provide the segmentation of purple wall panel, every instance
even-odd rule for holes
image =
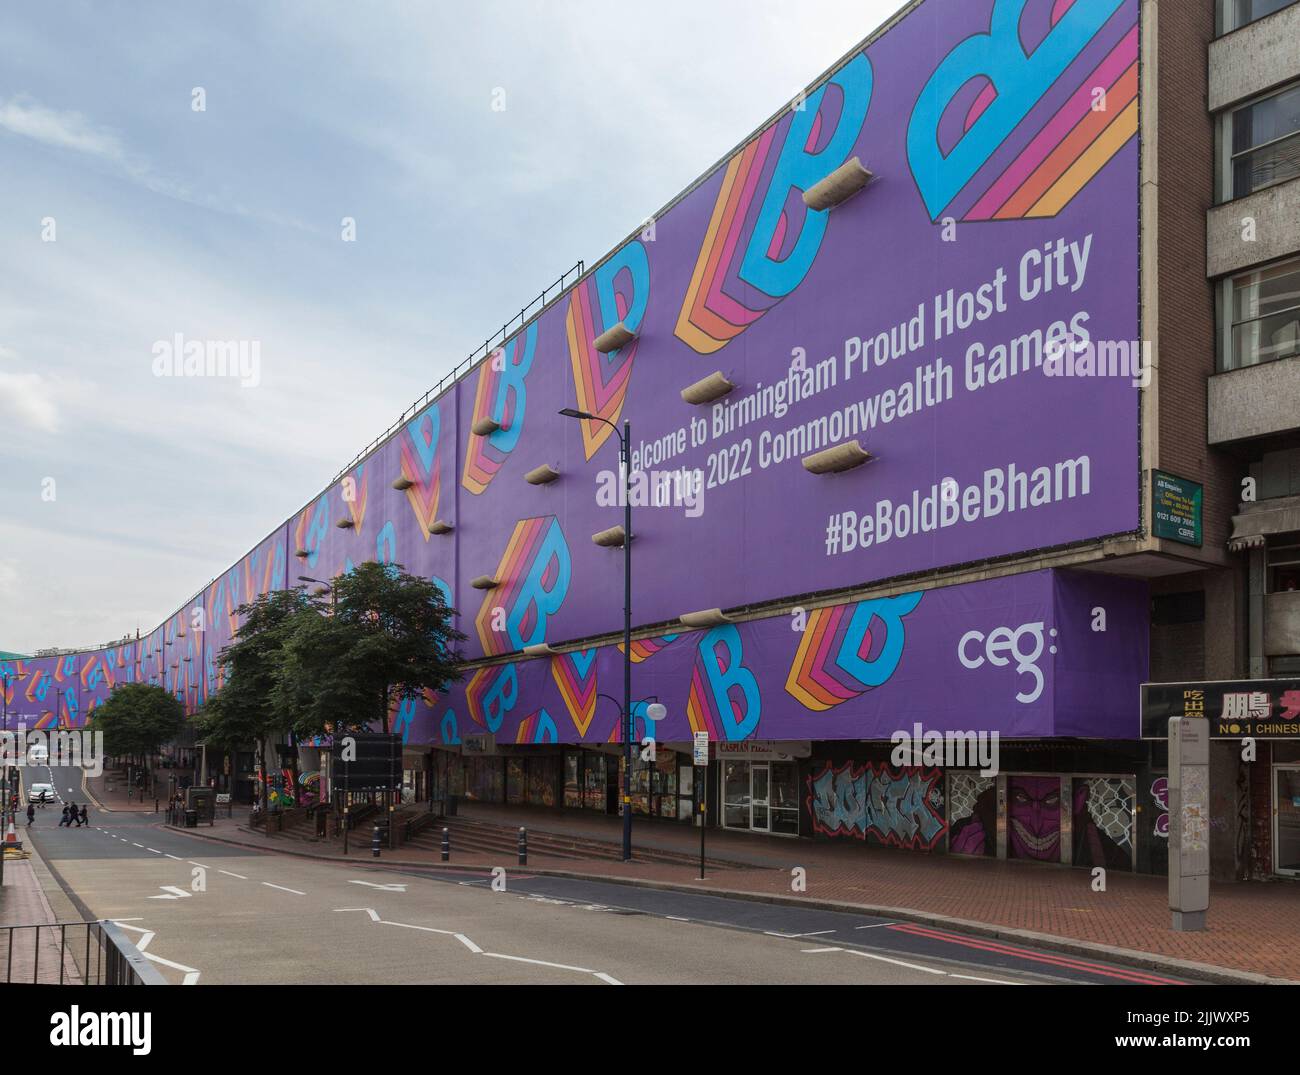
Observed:
[[[633,469],[699,472],[705,485],[701,506],[636,507],[633,604],[637,624],[672,623],[683,611],[750,604],[1134,530],[1139,526],[1138,395],[1128,376],[1047,376],[1035,365],[992,382],[997,346],[1036,346],[1054,323],[1118,344],[1138,340],[1137,0],[929,0],[845,62],[797,108],[788,109],[506,343],[203,592],[207,629],[198,647],[184,607],[124,661],[123,673],[164,674],[170,688],[196,696],[217,688],[214,656],[233,634],[232,610],[258,593],[306,574],[323,580],[375,558],[440,581],[459,610],[467,657],[507,654],[544,639],[555,643],[619,630],[623,557],[591,543],[591,534],[621,521],[621,508],[598,497],[602,481],[617,481],[618,442],[606,426],[559,417],[565,406],[632,423],[634,446],[668,444],[667,459]],[[869,187],[830,212],[806,210],[800,193],[855,155],[876,174]],[[937,497],[947,478],[982,509],[950,525],[882,533]],[[876,459],[845,474],[814,476],[800,465],[801,454],[855,437]],[[1057,726],[1096,730],[1106,720],[1055,699],[1052,717],[1014,709],[1003,714],[1008,734]],[[1039,502],[1000,512],[990,484],[1040,469]],[[857,706],[839,702],[817,720],[828,735],[848,735],[873,716],[874,692]],[[948,299],[983,290],[991,315],[945,331],[940,313]],[[688,406],[679,391],[718,370],[737,386],[715,405]],[[782,665],[791,638],[746,630],[745,651]],[[892,330],[906,348],[879,363],[847,360]],[[606,355],[592,340],[621,320],[638,338]],[[850,548],[845,513],[873,519],[870,546]],[[771,685],[764,683],[764,733],[786,721]],[[927,602],[994,600],[972,587],[927,594]],[[646,677],[656,661],[670,665],[687,646],[680,640],[637,666]],[[766,404],[730,428],[717,416],[752,399]],[[544,463],[560,471],[558,482],[529,486],[522,475]],[[1048,621],[1038,607],[1007,611],[1018,623]],[[777,409],[772,385],[803,387]],[[921,376],[922,398],[909,410],[902,396]],[[1074,496],[1058,466],[1076,460]],[[469,587],[480,574],[500,580],[490,592]],[[501,427],[486,437],[470,432],[485,417]],[[170,668],[179,653],[206,674]],[[702,688],[695,699],[698,722],[710,720]],[[455,525],[451,535],[429,534],[438,519]],[[910,656],[891,682],[907,680]],[[546,662],[520,663],[521,677]]]

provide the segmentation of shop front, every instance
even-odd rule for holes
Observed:
[[[721,823],[723,828],[782,836],[799,836],[799,760],[811,755],[811,741],[785,742],[743,741],[736,743],[719,743],[715,746],[721,791]]]

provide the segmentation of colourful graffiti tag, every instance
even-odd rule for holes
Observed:
[[[941,801],[941,770],[909,767],[896,769],[884,763],[868,763],[860,769],[848,762],[837,769],[828,761],[817,775],[809,775],[807,806],[815,831],[828,836],[847,836],[865,840],[869,836],[888,845],[911,849],[932,849],[946,830],[946,822],[933,803]]]

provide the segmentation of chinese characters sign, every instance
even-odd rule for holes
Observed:
[[[1165,738],[1169,717],[1202,717],[1209,721],[1211,738],[1300,738],[1300,680],[1256,680],[1169,684],[1144,684],[1141,689],[1142,734],[1144,738]]]

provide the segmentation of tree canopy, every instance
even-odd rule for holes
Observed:
[[[91,730],[103,732],[104,750],[107,754],[120,757],[141,756],[157,753],[161,745],[176,737],[185,725],[185,709],[182,702],[163,688],[145,683],[127,683],[116,686],[107,699],[94,710],[88,725]]]
[[[329,729],[358,730],[377,722],[388,733],[390,711],[399,701],[421,696],[426,690],[438,690],[459,677],[458,656],[451,647],[466,636],[451,626],[452,609],[448,607],[442,590],[428,579],[406,573],[400,566],[368,562],[335,579],[328,607],[320,597],[311,599],[315,607],[329,615],[298,615],[282,649],[271,700],[301,734],[320,734]]]

